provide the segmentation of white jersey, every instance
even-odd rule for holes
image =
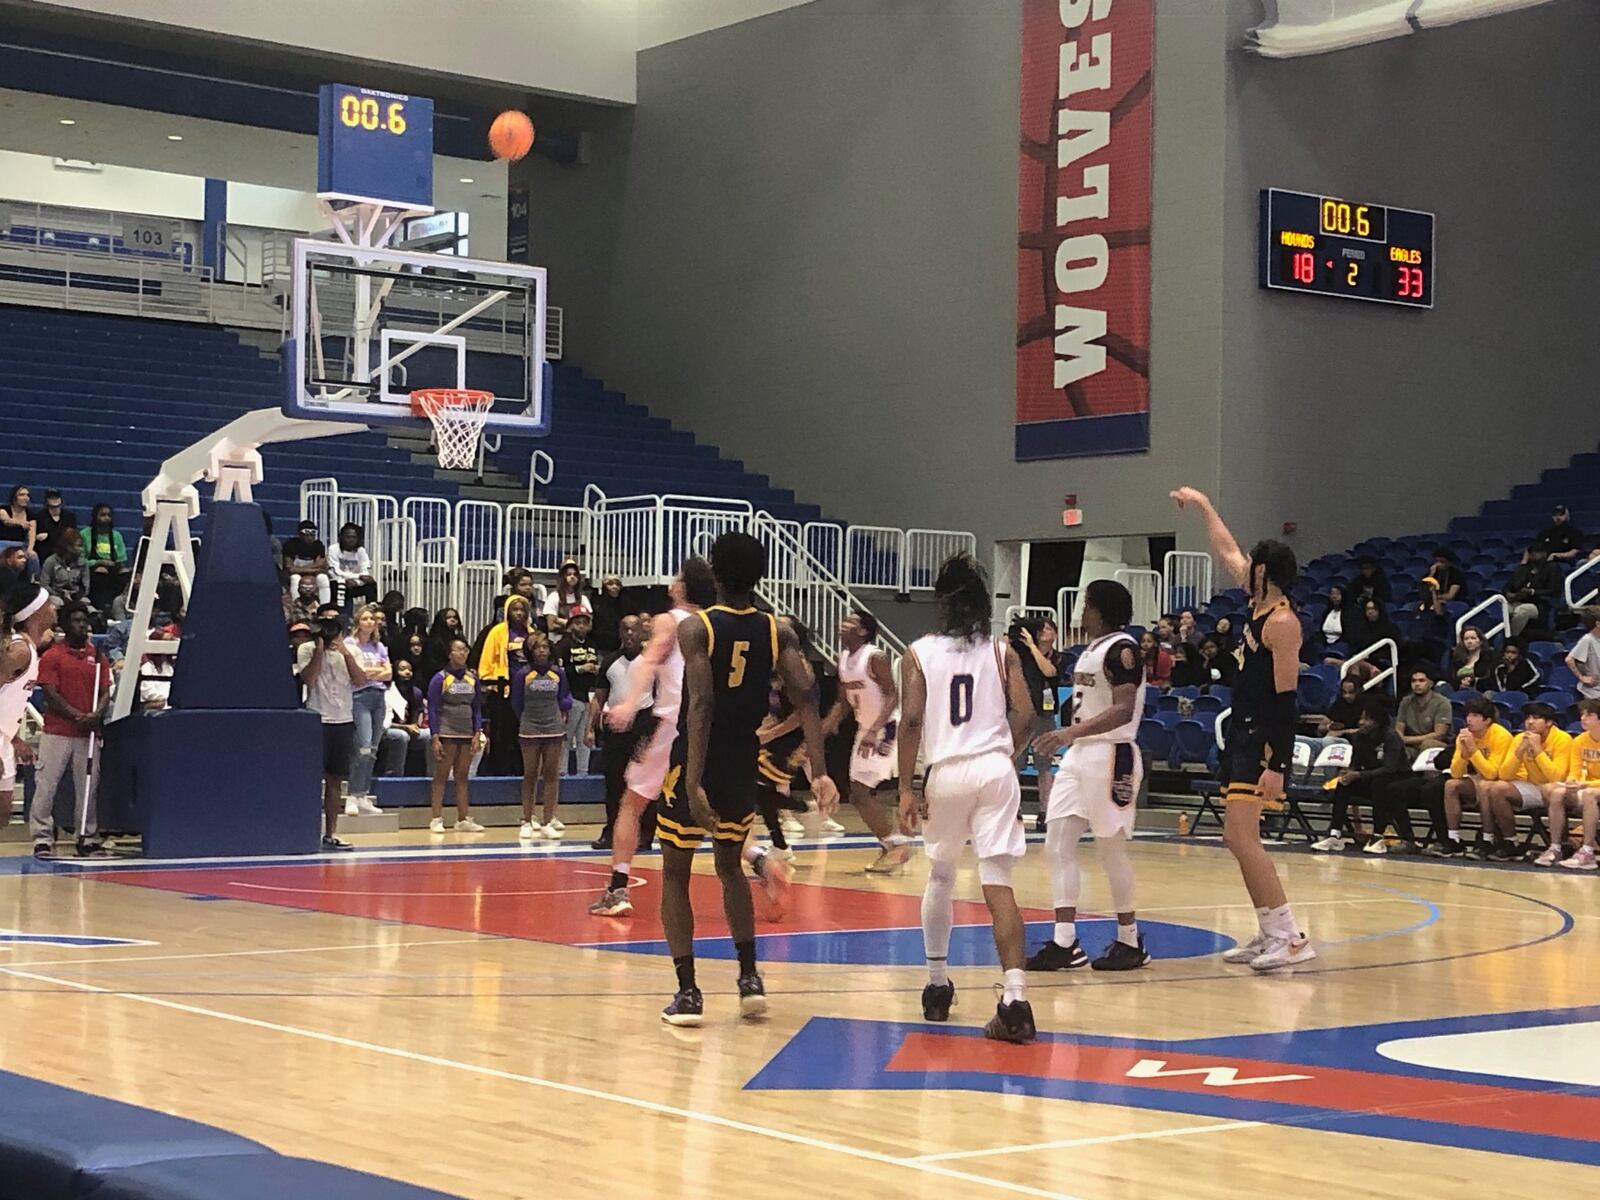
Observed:
[[[21,677],[0,689],[0,736],[8,744],[18,733],[24,712],[35,689],[39,668],[39,655],[31,640],[21,635],[15,635],[13,640],[23,642],[29,650],[30,662]]]
[[[684,661],[676,631],[667,656],[656,671],[654,697],[651,710],[661,722],[676,725],[681,704],[684,670]],[[674,608],[669,612],[678,626],[692,614],[690,609]]]
[[[883,652],[874,645],[866,644],[856,650],[841,653],[838,660],[838,677],[841,691],[854,712],[857,725],[864,730],[886,716],[887,695],[871,674],[870,666],[875,656],[881,656]]]
[[[1078,739],[1079,743],[1114,743],[1135,741],[1143,712],[1146,685],[1144,671],[1138,655],[1138,645],[1128,634],[1119,631],[1096,640],[1080,653],[1073,670],[1071,724],[1078,725],[1100,716],[1112,707],[1114,682],[1107,674],[1106,664],[1107,656],[1118,653],[1125,646],[1133,649],[1138,688],[1130,720],[1119,727]]]
[[[1004,670],[1006,649],[1003,643],[991,638],[959,639],[943,635],[929,635],[917,640],[910,649],[921,667],[926,683],[926,699],[923,727],[922,752],[929,768],[951,760],[971,758],[993,753],[1010,756],[1013,752]]]

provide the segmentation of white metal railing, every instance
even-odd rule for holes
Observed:
[[[1571,608],[1578,608],[1589,604],[1600,592],[1600,572],[1596,572],[1600,565],[1600,557],[1588,561],[1578,567],[1566,578],[1564,587],[1567,606]],[[1589,576],[1581,586],[1588,589],[1578,596],[1579,580],[1584,576]]]
[[[974,534],[950,530],[908,529],[905,532],[902,574],[899,590],[905,593],[931,591],[941,565],[951,556],[962,553],[976,555],[976,539]]]
[[[170,260],[13,246],[0,241],[0,302],[73,310],[214,321],[212,271],[205,267],[188,268]]]
[[[802,540],[805,550],[826,569],[841,579],[846,575],[845,554],[845,526],[831,522],[808,522],[802,528]]]
[[[105,256],[141,257],[192,264],[198,239],[198,224],[185,219],[4,199],[0,199],[0,219],[0,238],[0,243]]]
[[[1064,647],[1085,644],[1087,637],[1082,627],[1081,588],[1074,586],[1060,588],[1057,593],[1056,608],[1056,618],[1059,635],[1059,644]]]
[[[337,479],[333,477],[318,477],[302,481],[299,491],[299,519],[314,521],[317,525],[320,539],[326,543],[337,527],[339,495]]]
[[[1160,616],[1164,582],[1161,572],[1147,569],[1119,568],[1113,572],[1113,579],[1127,588],[1133,600],[1133,625],[1152,626]]]
[[[580,507],[527,504],[511,504],[505,511],[503,561],[510,566],[524,567],[535,572],[555,574],[564,559],[570,556],[584,560],[586,552],[586,509]]]
[[[415,555],[411,564],[411,582],[407,590],[408,604],[434,612],[445,607],[454,605],[456,572],[459,564],[456,541],[453,537],[418,538],[415,544]]]
[[[546,305],[545,356],[547,361],[558,361],[563,357],[564,347],[564,311],[562,307]]]
[[[1212,597],[1213,561],[1210,553],[1193,551],[1168,551],[1163,558],[1163,612],[1179,612],[1186,607],[1198,611]]]
[[[1399,661],[1399,647],[1393,639],[1384,638],[1372,644],[1343,662],[1340,668],[1341,680],[1349,675],[1354,667],[1375,657],[1380,651],[1388,650],[1389,665],[1366,680],[1362,687],[1365,692],[1388,683],[1391,696],[1397,692],[1397,685]]]
[[[1500,611],[1500,618],[1497,624],[1487,629],[1480,629],[1480,633],[1485,642],[1498,635],[1510,635],[1510,607],[1505,595],[1496,594],[1486,598],[1465,612],[1456,622],[1456,643],[1459,644],[1461,635],[1465,628],[1472,624],[1474,619],[1478,614],[1497,607]]]
[[[504,568],[499,560],[468,560],[459,563],[455,571],[455,604],[462,621],[463,629],[469,632],[480,629],[490,622],[494,614],[494,601],[500,595]]]
[[[643,495],[610,499],[602,493],[590,509],[589,569],[592,577],[618,576],[626,583],[659,583],[660,508],[659,497]]]
[[[546,486],[552,481],[555,473],[555,459],[543,449],[535,449],[530,456],[529,471],[529,502],[534,503],[536,496],[536,489]]]
[[[410,516],[379,519],[370,546],[374,567],[374,574],[380,596],[391,590],[404,590],[410,585],[410,565],[416,558],[417,531],[415,521]]]
[[[845,563],[844,584],[849,587],[880,588],[898,590],[901,586],[905,557],[905,531],[897,528],[865,525],[850,525],[844,529]]]
[[[814,646],[830,663],[837,662],[839,651],[838,628],[850,610],[870,608],[809,552],[801,536],[765,512],[753,514],[748,530],[767,547],[768,575],[757,592],[776,611],[793,617],[804,625]],[[905,642],[880,623],[878,642],[896,665],[905,652]]]
[[[500,504],[491,501],[471,500],[458,500],[455,506],[454,519],[454,533],[463,562],[504,561],[503,510]]]
[[[1005,608],[1001,623],[1001,632],[1007,631],[1015,620],[1022,618],[1047,619],[1058,624],[1058,633],[1060,628],[1057,610],[1051,608],[1039,606],[1012,605]]]
[[[413,520],[418,538],[429,539],[450,536],[454,530],[452,506],[448,500],[436,497],[409,497],[402,503],[401,514]]]

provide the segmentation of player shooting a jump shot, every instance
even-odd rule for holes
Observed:
[[[1259,828],[1263,809],[1280,810],[1284,805],[1286,771],[1292,759],[1297,715],[1296,702],[1302,629],[1286,598],[1298,575],[1294,551],[1279,541],[1261,540],[1247,557],[1205,493],[1183,486],[1170,494],[1180,508],[1195,508],[1202,516],[1213,554],[1248,593],[1251,610],[1239,645],[1239,668],[1233,694],[1233,710],[1218,771],[1225,811],[1224,843],[1236,859],[1258,917],[1259,931],[1252,940],[1224,953],[1224,961],[1247,964],[1257,971],[1273,971],[1313,959],[1316,953],[1295,922],[1279,876],[1262,843]]]

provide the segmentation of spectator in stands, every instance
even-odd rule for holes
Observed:
[[[1451,653],[1450,674],[1456,688],[1470,688],[1481,691],[1490,686],[1489,680],[1493,665],[1493,656],[1477,628],[1469,626],[1462,630],[1458,643]]]
[[[56,536],[57,550],[46,559],[41,569],[39,582],[50,591],[54,603],[61,609],[75,602],[82,602],[90,606],[92,618],[94,606],[89,601],[90,579],[90,566],[83,557],[81,536],[76,528],[69,526]]]
[[[1544,813],[1548,806],[1546,790],[1551,784],[1564,784],[1568,777],[1572,737],[1558,726],[1558,713],[1547,703],[1533,701],[1523,707],[1523,732],[1515,738],[1510,752],[1502,759],[1500,781],[1488,791],[1488,815],[1496,835],[1485,856],[1496,861],[1510,861],[1520,858],[1514,839],[1517,812]],[[1564,829],[1551,829],[1551,847],[1536,863],[1546,867],[1560,861]]]
[[[1234,650],[1234,639],[1231,619],[1227,616],[1222,616],[1217,619],[1211,636],[1217,643],[1222,653],[1229,654]]]
[[[611,850],[612,832],[625,787],[624,772],[640,737],[636,731],[645,728],[650,722],[635,721],[627,730],[619,731],[604,725],[603,717],[610,709],[613,698],[619,701],[624,697],[630,669],[641,651],[643,642],[643,623],[639,616],[629,615],[619,619],[618,648],[602,662],[601,671],[590,694],[589,740],[593,745],[597,735],[603,739],[600,746],[605,784],[606,822],[599,836],[592,845],[593,850]],[[651,707],[651,699],[641,699],[640,712]],[[649,846],[648,838],[641,838],[641,845]]]
[[[296,578],[297,591],[286,606],[286,620],[291,624],[298,622],[316,623],[318,613],[322,606],[317,599],[317,584],[314,576],[307,575]]]
[[[1352,802],[1364,802],[1373,807],[1380,791],[1394,780],[1403,776],[1410,764],[1400,736],[1391,726],[1387,707],[1380,696],[1367,696],[1362,703],[1357,729],[1349,740],[1352,748],[1350,766],[1337,775],[1332,797],[1332,810],[1328,835],[1311,846],[1314,851],[1341,852],[1351,834],[1347,813]],[[1376,831],[1364,848],[1369,853],[1388,853],[1387,843]],[[1411,844],[1409,852],[1415,853],[1416,847]]]
[[[1548,810],[1548,829],[1551,834],[1553,847],[1564,841],[1568,813],[1575,810],[1582,815],[1582,842],[1574,854],[1559,864],[1567,869],[1596,871],[1596,845],[1597,817],[1600,813],[1600,699],[1586,698],[1578,703],[1582,732],[1570,743],[1567,780],[1547,785],[1545,794]]]
[[[1440,546],[1435,548],[1429,574],[1435,581],[1435,587],[1441,601],[1448,603],[1463,599],[1465,594],[1465,577],[1458,564],[1456,554],[1448,547]]]
[[[1406,750],[1413,759],[1424,750],[1444,747],[1453,719],[1450,702],[1434,690],[1434,679],[1427,670],[1417,669],[1410,674],[1410,694],[1400,701],[1394,731],[1401,739]]]
[[[543,612],[548,632],[553,636],[564,634],[569,611],[575,606],[581,605],[592,612],[588,585],[576,560],[568,557],[560,566],[556,584],[547,595]]]
[[[379,751],[378,774],[385,777],[402,776],[409,773],[409,761],[412,747],[428,746],[422,727],[425,720],[424,695],[416,685],[412,664],[404,658],[391,660],[392,679],[385,693],[386,725]]]
[[[1475,697],[1465,702],[1465,726],[1457,736],[1450,767],[1450,777],[1435,802],[1432,814],[1435,830],[1443,830],[1443,837],[1437,845],[1428,847],[1427,853],[1436,857],[1466,857],[1467,850],[1461,839],[1461,814],[1464,805],[1469,803],[1478,809],[1483,828],[1487,827],[1488,787],[1499,780],[1502,761],[1512,748],[1512,734],[1495,722],[1496,710],[1492,701],[1483,697]]]
[[[1537,621],[1539,628],[1550,629],[1549,618],[1560,581],[1556,570],[1549,560],[1546,546],[1537,542],[1529,546],[1525,561],[1517,567],[1504,593],[1510,607],[1510,637],[1520,637],[1529,626]]]
[[[52,855],[55,835],[54,806],[56,793],[64,777],[71,774],[75,809],[78,815],[77,846],[80,857],[100,854],[96,803],[87,768],[91,735],[98,733],[111,696],[112,672],[92,642],[88,607],[79,601],[61,610],[58,621],[64,636],[39,657],[38,684],[45,694],[47,709],[37,758],[35,790],[29,816],[34,857],[43,858]]]
[[[518,722],[512,701],[527,665],[522,650],[525,641],[534,631],[531,606],[522,596],[513,594],[506,603],[504,619],[487,629],[477,667],[477,677],[483,692],[483,707],[487,747],[481,769],[484,774],[511,775],[519,773],[521,765],[517,728]]]
[[[1420,583],[1421,597],[1408,625],[1409,635],[1400,647],[1402,664],[1425,666],[1431,672],[1437,669],[1450,642],[1450,624],[1436,578],[1428,575]]]
[[[619,648],[621,619],[630,613],[622,598],[623,585],[619,576],[613,574],[605,577],[600,588],[593,596],[593,637],[597,647],[604,656],[613,653]]]
[[[354,630],[348,639],[349,649],[362,667],[365,680],[354,689],[352,700],[353,743],[348,792],[345,815],[380,815],[382,810],[376,805],[373,783],[378,750],[384,731],[387,693],[393,675],[388,652],[380,636],[379,609],[369,604],[357,614]]]
[[[1363,708],[1363,694],[1358,680],[1350,675],[1340,679],[1338,693],[1325,715],[1316,718],[1317,726],[1321,732],[1321,739],[1307,739],[1314,742],[1321,741],[1321,745],[1313,746],[1313,761],[1318,751],[1333,741],[1350,739],[1359,727],[1359,721]]]
[[[1173,618],[1167,615],[1163,615],[1158,619],[1156,627],[1156,638],[1161,647],[1175,656],[1179,643]]]
[[[447,607],[438,611],[431,624],[425,644],[417,678],[431,680],[448,662],[451,641],[464,635],[459,613],[454,607]]]
[[[1493,668],[1489,678],[1490,687],[1485,692],[1492,697],[1500,692],[1517,691],[1532,695],[1542,677],[1537,666],[1518,643],[1508,640],[1503,648],[1500,660]]]
[[[566,764],[566,751],[571,751],[577,775],[588,774],[591,750],[588,736],[589,696],[599,676],[602,655],[592,638],[593,619],[586,606],[576,605],[569,610],[566,635],[556,645],[552,656],[555,664],[562,674],[570,694],[570,702],[563,710],[567,717],[565,748],[561,758],[563,769]]]
[[[1213,637],[1207,636],[1200,642],[1200,651],[1207,673],[1206,686],[1217,684],[1232,687],[1237,670],[1237,662],[1232,655],[1222,653],[1221,648]]]
[[[354,689],[366,685],[367,677],[361,662],[353,653],[337,610],[327,609],[311,628],[314,635],[296,648],[296,673],[306,689],[305,707],[319,715],[322,727],[324,837],[321,846],[328,851],[352,849],[351,845],[336,836],[341,806],[341,792],[351,765],[354,726],[353,705]]]
[[[1581,555],[1585,535],[1571,523],[1569,511],[1565,505],[1556,505],[1552,513],[1551,524],[1538,534],[1535,541],[1544,548],[1547,556],[1552,561],[1564,563],[1576,561]]]
[[[1180,642],[1176,650],[1171,675],[1171,686],[1175,688],[1180,687],[1204,687],[1210,683],[1210,669],[1205,662],[1199,647]]]
[[[572,724],[568,714],[579,706],[570,690],[567,676],[552,652],[549,639],[535,630],[522,646],[519,655],[526,663],[519,675],[519,685],[512,695],[512,704],[518,720],[518,738],[523,766],[521,791],[522,815],[519,838],[526,841],[543,838],[560,842],[565,826],[557,817],[561,773]],[[579,621],[580,609],[574,606],[569,615],[569,639]],[[542,789],[542,819],[534,821],[535,804]],[[587,696],[581,704],[587,710]]]
[[[372,573],[373,567],[370,555],[364,546],[364,530],[358,523],[348,522],[339,529],[337,548],[329,564],[329,573],[332,580],[340,585],[344,607],[352,609],[359,600],[375,606],[377,598],[377,584]]]
[[[283,540],[274,534],[271,514],[262,508],[262,516],[267,534],[271,556],[281,585],[285,582]]]
[[[324,605],[332,601],[330,570],[325,544],[318,538],[317,523],[308,519],[299,522],[296,535],[284,543],[283,552],[291,591],[298,591],[299,576],[310,576],[316,581],[318,601]]]
[[[1332,584],[1329,589],[1327,599],[1327,611],[1322,622],[1322,644],[1331,654],[1330,662],[1337,662],[1348,656],[1346,648],[1351,644],[1347,635],[1347,595],[1345,587],[1340,584]]]
[[[17,543],[0,550],[0,595],[4,595],[19,583],[30,581],[31,574],[29,569],[26,549],[23,544]]]
[[[1184,609],[1179,614],[1176,633],[1179,642],[1199,645],[1203,636],[1197,625],[1194,612],[1189,609]]]
[[[1565,657],[1565,665],[1577,678],[1579,694],[1588,699],[1600,699],[1600,607],[1591,606],[1583,610],[1582,619],[1586,633]]]
[[[469,775],[473,754],[484,746],[484,724],[479,679],[468,667],[470,647],[464,638],[457,635],[449,643],[446,664],[430,681],[426,705],[433,750],[434,764],[430,794],[431,808],[430,833],[444,834],[443,799],[446,781],[454,775],[454,796],[457,813],[456,832],[479,833],[484,828],[470,817]]]
[[[46,559],[58,552],[60,534],[67,529],[76,529],[79,523],[76,514],[64,508],[61,492],[54,488],[47,488],[44,494],[45,506],[33,514],[36,531],[35,549],[41,559]]]
[[[37,530],[35,522],[28,509],[30,494],[28,487],[18,485],[12,488],[4,508],[0,510],[0,542],[16,542],[23,546],[31,569],[37,570],[39,563],[36,546]]]
[[[160,711],[166,708],[169,700],[172,677],[175,673],[175,660],[171,654],[144,655],[138,666],[138,690],[137,695],[139,710],[146,712]],[[152,640],[166,637],[169,628],[163,624],[153,624],[147,634]]]
[[[1153,631],[1146,629],[1140,638],[1140,652],[1144,667],[1147,684],[1164,690],[1169,687],[1174,663],[1172,654],[1161,645]]]
[[[89,526],[84,536],[84,556],[90,567],[89,601],[101,612],[111,613],[115,600],[127,591],[130,573],[128,550],[121,534],[115,527],[114,512],[109,504],[99,503],[93,507]]]
[[[1392,600],[1392,589],[1386,575],[1376,560],[1370,556],[1363,556],[1357,559],[1358,574],[1352,582],[1349,590],[1351,598],[1359,603],[1372,599],[1386,604]]]

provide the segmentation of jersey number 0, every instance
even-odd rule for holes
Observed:
[[[974,678],[971,674],[959,674],[951,677],[950,690],[950,722],[953,727],[964,724],[972,719],[973,712]]]

